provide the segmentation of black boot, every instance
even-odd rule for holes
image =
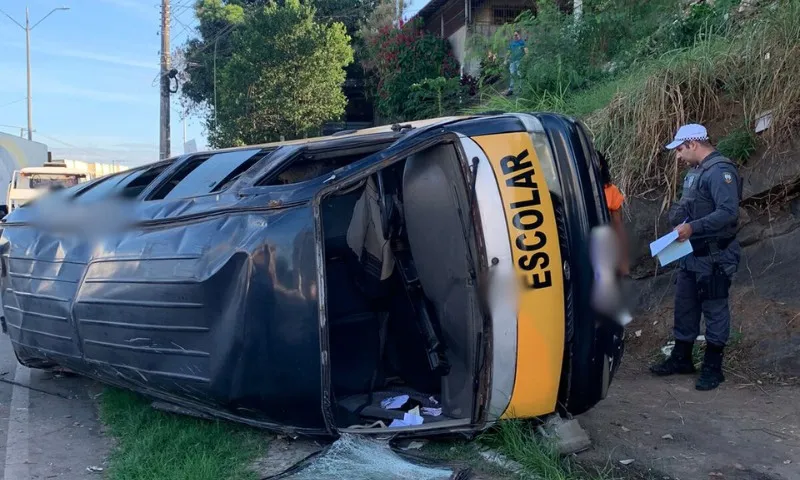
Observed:
[[[677,374],[692,374],[696,372],[693,362],[692,356],[693,342],[689,342],[676,340],[675,345],[669,357],[663,362],[650,367],[651,372],[659,376],[667,376]]]
[[[716,345],[708,343],[706,349],[700,376],[696,384],[696,389],[702,391],[707,391],[715,389],[725,380],[722,370],[722,363],[724,346]]]

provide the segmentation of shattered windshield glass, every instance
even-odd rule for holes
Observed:
[[[349,480],[444,480],[461,478],[460,473],[449,468],[418,465],[407,460],[394,452],[389,443],[360,436],[345,434],[323,451],[296,465],[282,474],[267,478],[274,479],[309,480],[340,479],[345,477]]]

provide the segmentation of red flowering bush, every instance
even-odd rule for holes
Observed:
[[[380,114],[390,120],[413,120],[424,110],[413,104],[412,86],[420,83],[427,79],[446,78],[457,78],[459,74],[459,65],[452,52],[448,42],[422,30],[419,25],[408,23],[398,25],[387,25],[365,38],[365,53],[363,63],[364,67],[374,72],[378,79],[376,105]]]

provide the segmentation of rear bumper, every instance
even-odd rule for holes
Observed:
[[[565,319],[566,323],[565,348],[559,396],[559,408],[565,413],[577,415],[590,409],[605,396],[623,355],[624,347],[624,329],[607,313],[601,313],[593,307],[593,297],[598,286],[595,277],[597,273],[592,263],[591,253],[592,231],[609,223],[610,219],[600,185],[594,150],[582,126],[557,115],[538,115],[548,135],[559,180],[560,192],[553,192],[564,271]]]

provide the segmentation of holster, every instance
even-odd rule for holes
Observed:
[[[698,295],[701,300],[715,300],[728,298],[731,284],[731,279],[721,266],[716,262],[712,264],[712,272],[710,276],[703,276],[699,278],[697,282],[698,286]]]

